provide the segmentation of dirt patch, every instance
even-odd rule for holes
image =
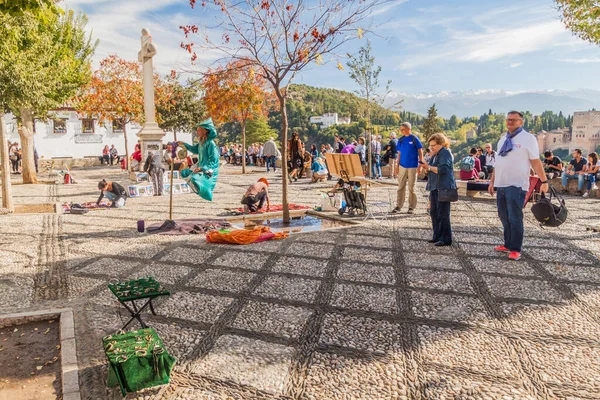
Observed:
[[[55,207],[56,207],[55,203],[44,203],[40,204],[14,204],[14,214],[35,213],[55,213]]]
[[[61,384],[60,343],[59,336],[60,324],[58,319],[34,322],[0,329],[0,363],[4,368],[0,368],[0,391],[2,399],[21,400],[38,400],[57,399],[61,398]]]

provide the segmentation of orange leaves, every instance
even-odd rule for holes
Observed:
[[[198,27],[195,25],[184,25],[179,27],[183,32],[186,38],[191,34],[196,34],[198,31]]]
[[[268,11],[270,8],[270,2],[268,1],[262,1],[261,5],[261,9],[263,9]]]
[[[296,42],[299,40],[299,36],[298,31],[295,31],[294,35],[293,36],[293,41]]]

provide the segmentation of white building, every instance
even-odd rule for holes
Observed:
[[[310,117],[310,123],[321,124],[319,129],[324,129],[329,127],[333,125],[344,124],[351,124],[351,117],[338,117],[338,113],[327,113],[320,116],[316,116]]]
[[[104,126],[100,126],[98,120],[83,118],[72,109],[65,108],[49,112],[52,118],[47,121],[35,121],[34,128],[34,143],[40,158],[48,159],[59,158],[81,158],[94,156],[99,157],[105,145],[110,146],[114,144],[120,154],[125,155],[125,145],[124,136],[120,126],[113,125],[109,122]],[[6,117],[6,130],[10,141],[20,143],[21,141],[17,131],[17,122],[13,116],[9,114]],[[135,145],[138,141],[137,133],[141,127],[135,123],[126,125],[129,149],[129,154],[133,153]],[[191,144],[191,134],[179,133],[177,139]],[[163,143],[173,140],[173,132],[167,132],[163,139]]]

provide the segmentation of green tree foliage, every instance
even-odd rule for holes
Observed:
[[[269,138],[277,136],[277,130],[269,127],[267,120],[264,116],[260,115],[256,115],[253,119],[251,119],[246,122],[246,137],[247,143],[263,143],[270,139]]]
[[[26,13],[41,14],[44,19],[43,14],[47,11],[55,14],[62,13],[62,9],[57,6],[58,1],[54,0],[0,0],[0,14],[16,16],[21,16]]]
[[[82,14],[75,15],[72,10],[58,15],[47,10],[36,14],[26,12],[16,15],[0,14],[0,97],[10,110],[21,119],[20,132],[23,150],[23,179],[25,183],[36,183],[33,159],[33,116],[37,115],[45,118],[48,110],[60,106],[91,79],[91,58],[97,43],[92,42],[90,35],[86,34],[85,29],[87,18]]]
[[[434,134],[441,131],[439,127],[438,122],[437,111],[434,103],[428,110],[428,115],[424,122],[422,131],[424,142],[428,142],[430,137]]]
[[[561,20],[572,33],[584,40],[594,44],[600,45],[600,5],[598,0],[555,0],[559,11],[561,15]]]
[[[194,131],[195,125],[206,117],[206,108],[202,98],[202,88],[199,82],[188,80],[183,86],[174,76],[165,83],[170,86],[170,98],[164,103],[156,104],[157,113],[162,121],[159,125],[162,129],[175,132],[179,131],[190,132]]]

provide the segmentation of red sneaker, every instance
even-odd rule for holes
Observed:
[[[519,252],[513,251],[509,254],[508,258],[511,260],[517,261],[518,260],[521,258],[521,253]]]
[[[499,245],[501,246],[497,246],[493,249],[496,251],[501,252],[510,252],[510,250],[503,245]]]

